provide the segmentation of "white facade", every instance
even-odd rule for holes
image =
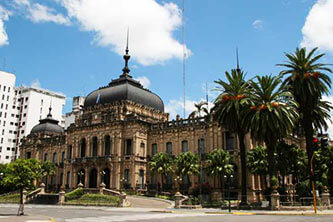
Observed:
[[[62,123],[62,110],[65,103],[65,96],[57,93],[42,89],[27,87],[15,87],[15,76],[11,74],[0,72],[0,83],[1,87],[0,100],[0,108],[3,102],[4,111],[1,107],[0,111],[5,118],[0,117],[1,124],[0,131],[1,134],[0,139],[0,147],[2,147],[0,154],[0,163],[6,163],[11,161],[17,152],[16,156],[19,157],[19,145],[24,136],[28,135],[33,127],[38,124],[40,119],[46,118],[50,105],[52,108],[52,117]],[[7,101],[2,102],[2,95],[4,94],[4,99],[7,100],[7,96],[9,96]],[[10,87],[10,92],[8,92],[8,87]],[[6,87],[4,92],[4,85]]]
[[[72,110],[72,112],[71,113],[67,113],[63,116],[64,122],[63,121],[62,126],[66,129],[72,124],[76,121],[75,120],[76,116],[80,114],[80,110],[81,111],[84,104],[85,98],[86,97],[78,96],[77,97],[73,97]]]
[[[15,75],[6,72],[0,71],[0,163],[6,163],[11,161],[15,151],[16,137],[14,133],[16,130],[16,126],[10,124],[13,122],[17,123],[16,119],[15,112],[12,108],[14,99],[13,100],[15,88],[15,79],[16,79]]]

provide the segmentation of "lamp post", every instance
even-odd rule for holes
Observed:
[[[121,187],[121,193],[123,188],[124,190],[125,188],[125,184],[127,181],[127,179],[126,178],[122,178],[120,179]]]
[[[103,169],[100,173],[101,177],[101,183],[105,184],[104,183],[104,178],[106,173]]]
[[[311,169],[312,185],[312,190],[313,196],[314,210],[316,215],[317,213],[317,209],[316,196],[316,192],[314,178],[315,178],[314,175],[314,163],[313,163],[315,155],[316,152],[314,150],[311,160]]]
[[[78,186],[81,187],[83,187],[82,180],[82,176],[84,176],[84,172],[83,171],[79,171],[78,174],[79,178],[79,182]]]
[[[229,213],[231,212],[231,208],[230,195],[230,182],[232,177],[233,179],[233,175],[231,174],[227,174],[229,175],[224,175],[224,177],[226,180],[227,187],[228,193],[228,209]]]
[[[180,194],[180,183],[182,182],[182,178],[179,176],[178,176],[174,179],[177,184],[177,194]]]

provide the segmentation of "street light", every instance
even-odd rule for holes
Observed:
[[[126,178],[122,178],[121,177],[120,182],[122,186],[121,186],[124,190],[125,188],[125,184],[127,181],[127,179]]]
[[[177,193],[180,193],[180,183],[182,182],[182,178],[179,176],[178,176],[174,179],[177,184]]]
[[[229,213],[231,212],[231,208],[230,195],[230,182],[232,177],[233,179],[233,175],[231,174],[227,174],[229,175],[224,175],[224,178],[226,178],[226,182],[228,190],[228,209]]]
[[[79,185],[82,184],[83,186],[82,181],[82,176],[84,176],[84,172],[83,171],[79,171],[78,173],[79,179]]]
[[[100,173],[100,174],[102,177],[102,183],[104,183],[104,179],[106,178],[104,178],[106,174],[106,173],[103,169]]]

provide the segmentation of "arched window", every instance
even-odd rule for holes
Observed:
[[[206,152],[205,149],[205,139],[202,138],[198,140],[198,151],[199,155],[204,154]]]
[[[172,142],[167,142],[166,145],[166,153],[170,155],[172,155]]]
[[[183,140],[182,143],[182,152],[188,152],[188,141],[187,140]]]
[[[104,155],[110,155],[111,153],[111,144],[110,137],[109,135],[105,135],[104,138]]]
[[[97,156],[98,148],[98,138],[97,137],[93,137],[92,140],[92,156]]]
[[[86,155],[86,140],[87,139],[83,138],[82,137],[80,145],[81,151],[80,149],[81,153],[80,151],[80,157],[85,157]]]
[[[153,144],[152,145],[152,156],[154,156],[157,152],[157,144],[155,143]]]

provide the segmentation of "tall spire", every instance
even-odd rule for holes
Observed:
[[[237,46],[236,51],[237,65],[237,70],[236,68],[237,72],[238,72],[242,71],[241,70],[239,66],[239,59],[238,52],[238,48]]]
[[[128,27],[127,34],[127,41],[126,45],[125,54],[123,57],[125,61],[125,67],[122,69],[123,73],[120,77],[125,77],[127,76],[132,77],[128,74],[130,73],[130,69],[128,67],[128,61],[130,60],[129,49],[129,29]]]
[[[50,107],[49,108],[49,112],[47,116],[49,118],[53,117],[52,116],[51,112],[52,110],[52,99],[51,97]]]

